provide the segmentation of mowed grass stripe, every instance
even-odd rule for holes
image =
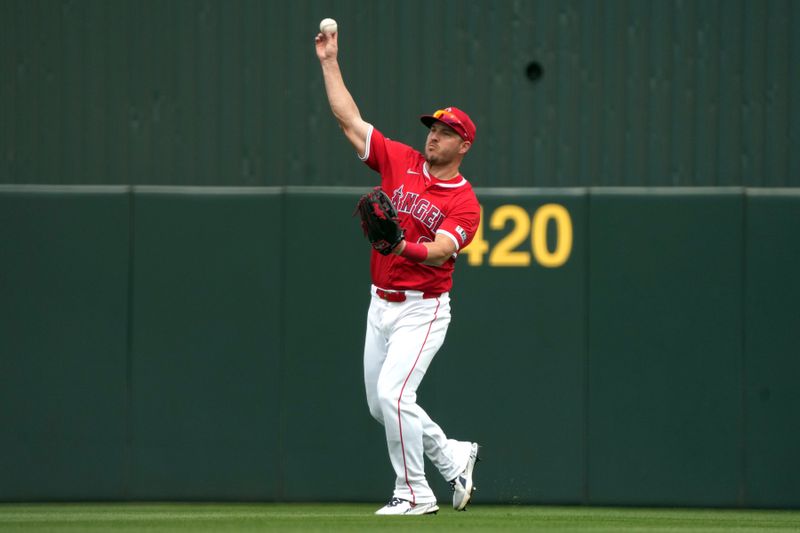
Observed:
[[[350,531],[380,531],[471,532],[488,531],[519,532],[526,531],[591,532],[595,533],[628,532],[668,533],[681,532],[719,532],[758,533],[774,531],[800,531],[800,511],[762,510],[654,509],[623,508],[473,505],[466,513],[458,513],[444,506],[437,516],[407,517],[377,517],[372,514],[381,504],[257,504],[132,503],[128,504],[0,504],[0,533],[29,532],[37,533],[69,531],[144,531],[156,533],[184,532],[313,531],[339,532]]]

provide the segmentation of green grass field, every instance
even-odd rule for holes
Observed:
[[[407,531],[424,532],[546,532],[747,532],[800,531],[800,511],[598,508],[592,507],[486,506],[474,505],[467,512],[459,513],[444,507],[437,515],[417,517],[378,517],[371,515],[379,504],[178,504],[166,503],[136,504],[0,504],[0,532],[153,532],[261,532],[270,531],[293,532]]]

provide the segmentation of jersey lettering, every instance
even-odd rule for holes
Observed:
[[[412,210],[420,194],[417,193],[410,192],[403,195],[401,200],[399,204],[398,211],[402,213],[411,213]]]
[[[432,207],[427,214],[421,221],[425,226],[433,230],[437,229],[443,217],[443,216],[438,207],[432,205]]]
[[[431,203],[428,199],[420,199],[418,193],[408,192],[404,194],[402,185],[399,188],[394,191],[392,197],[398,213],[404,213],[409,214],[430,230],[436,231],[444,216],[440,208]]]
[[[391,198],[392,203],[399,212],[401,211],[400,201],[403,196],[403,190],[404,186],[402,185],[394,191],[392,195],[392,200]]]
[[[414,218],[421,221],[430,206],[430,201],[426,199],[416,201],[411,213]]]

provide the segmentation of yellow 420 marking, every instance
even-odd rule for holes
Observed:
[[[511,204],[503,205],[494,210],[489,218],[489,227],[493,230],[502,230],[510,223],[510,230],[492,249],[484,237],[484,213],[481,205],[481,221],[472,242],[459,253],[467,256],[468,264],[474,266],[481,266],[487,253],[489,254],[488,265],[496,267],[526,267],[531,265],[531,254],[539,265],[548,268],[556,268],[565,264],[570,256],[573,244],[573,230],[572,221],[568,211],[562,205],[550,203],[540,206],[531,217],[523,207]],[[551,221],[555,224],[556,234],[555,246],[551,248],[547,241],[547,228]],[[530,236],[532,253],[521,247]]]

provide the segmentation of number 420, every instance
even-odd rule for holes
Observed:
[[[489,252],[488,265],[499,267],[525,267],[531,265],[531,253],[526,250],[518,249],[529,237],[534,258],[539,265],[548,268],[556,268],[565,264],[571,254],[573,239],[573,228],[570,214],[561,204],[544,204],[536,210],[532,218],[523,207],[516,205],[502,205],[493,211],[489,220],[489,225],[492,230],[502,230],[511,221],[510,231],[490,250],[490,245],[484,238],[484,224],[483,207],[481,205],[481,221],[472,242],[460,252],[467,256],[469,265],[482,266],[485,254]],[[548,246],[547,237],[548,224],[552,221],[555,225],[556,242],[552,248]]]

